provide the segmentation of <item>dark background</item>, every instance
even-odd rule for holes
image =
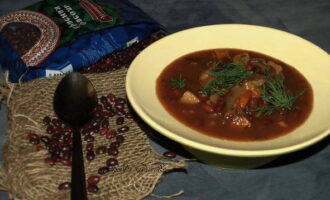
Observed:
[[[154,193],[160,195],[169,195],[183,189],[185,194],[173,199],[182,200],[290,200],[328,200],[330,196],[330,141],[329,137],[313,146],[298,152],[284,156],[270,164],[259,169],[234,171],[228,170],[215,169],[198,162],[190,162],[187,170],[168,173],[156,188]],[[205,25],[231,23],[262,25],[279,29],[298,35],[314,43],[330,53],[330,0],[324,0],[196,0],[130,0],[165,27],[171,33],[193,27]],[[0,15],[28,5],[37,1],[33,0],[0,0]],[[161,138],[161,140],[150,141],[157,151],[162,152],[167,148],[183,156],[189,156],[176,144]],[[6,121],[4,108],[0,112],[0,132],[4,133]],[[4,193],[0,193],[0,199],[6,199]],[[4,141],[4,136],[0,136],[0,143]],[[147,198],[153,200],[158,198]]]

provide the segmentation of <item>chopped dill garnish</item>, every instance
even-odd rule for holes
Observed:
[[[224,91],[225,91],[235,86],[241,82],[243,80],[252,74],[253,72],[247,70],[242,62],[231,62],[233,63],[229,63],[222,66],[218,63],[214,65],[211,70],[206,73],[214,77],[214,79],[208,82],[201,90],[201,92],[202,92],[209,95],[211,94],[215,94],[224,95]]]
[[[282,109],[291,110],[293,104],[297,99],[300,96],[306,91],[305,89],[302,91],[296,94],[290,94],[286,93],[284,83],[283,77],[279,75],[276,75],[273,79],[267,80],[265,84],[263,84],[260,88],[260,96],[262,100],[270,103],[270,105],[268,106],[257,108],[255,111],[259,112],[260,114],[269,115],[273,113]]]
[[[175,79],[174,78],[170,80],[170,84],[173,90],[174,89],[180,89],[184,88],[186,83],[185,78],[184,80],[180,74],[179,78]]]

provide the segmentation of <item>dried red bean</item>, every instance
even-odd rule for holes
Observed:
[[[91,123],[91,128],[96,127],[100,126],[99,125],[100,118],[94,118],[92,122]]]
[[[57,156],[55,157],[59,157],[59,156],[61,153],[60,147],[56,146],[56,148],[54,148],[54,152],[53,150],[52,155]]]
[[[64,135],[68,135],[72,133],[73,131],[73,129],[71,127],[67,126],[66,125],[63,129],[63,132],[67,134]]]
[[[64,142],[63,141],[61,138],[63,137],[61,137],[59,143],[59,145],[62,149],[63,146],[67,146],[72,147],[70,145]]]
[[[71,159],[71,152],[69,151],[64,151],[66,152],[62,152],[60,155],[61,158],[69,160]]]
[[[59,185],[58,189],[61,190],[66,190],[71,188],[71,183],[69,182],[65,182],[60,184]]]
[[[55,130],[53,126],[49,125],[46,130],[47,133],[49,134],[53,134]]]
[[[61,151],[64,151],[62,152],[67,151],[71,151],[71,146],[69,145],[62,145],[61,147]]]
[[[116,112],[117,115],[121,115],[125,116],[126,115],[126,111],[123,109],[117,109]]]
[[[101,134],[99,135],[105,136],[109,130],[108,128],[101,128],[99,132]]]
[[[103,116],[103,112],[101,111],[96,111],[94,114],[95,117],[98,118],[102,117]]]
[[[116,124],[118,125],[122,125],[124,122],[124,117],[118,117],[116,120]]]
[[[87,183],[89,184],[96,185],[100,180],[100,176],[94,175],[96,176],[91,176],[87,179]]]
[[[40,139],[39,136],[33,133],[29,133],[27,137],[29,140],[29,142],[35,145],[39,144],[40,143]]]
[[[81,131],[82,135],[85,135],[89,133],[90,131],[91,133],[90,126],[89,125],[85,125],[82,129]]]
[[[104,104],[104,109],[108,111],[111,111],[112,109],[112,105],[111,104],[107,102],[107,103]]]
[[[108,128],[109,126],[109,121],[107,120],[103,120],[101,123],[101,127],[104,128]]]
[[[110,158],[106,161],[106,165],[109,166],[107,167],[114,166],[118,165],[118,160],[114,158]]]
[[[123,110],[125,106],[124,104],[115,104],[116,111],[117,110]]]
[[[45,158],[44,162],[47,164],[51,165],[51,166],[55,164],[55,160],[53,159],[54,158],[49,157]]]
[[[109,139],[111,139],[115,134],[116,136],[116,131],[114,130],[109,130],[106,134],[106,138]]]
[[[64,139],[64,136],[69,136],[70,137],[72,133],[70,132],[64,131],[60,134],[63,136]]]
[[[125,139],[124,140],[124,136],[120,135],[117,135],[116,138],[116,142],[121,143],[119,144],[123,143]]]
[[[96,68],[97,72],[100,72],[104,70],[105,69],[107,69],[107,64],[102,62],[102,63],[99,64],[97,70]]]
[[[89,142],[89,143],[94,141],[96,139],[94,137],[90,135],[86,135],[84,138],[85,141]]]
[[[102,154],[106,153],[107,150],[106,146],[99,146],[96,150],[96,154]]]
[[[58,156],[62,153],[61,152],[58,148],[57,146],[55,147],[54,147],[51,149],[49,151],[53,158],[54,157],[55,158],[56,157],[60,157]]]
[[[163,153],[163,156],[168,158],[172,158],[171,159],[176,157],[176,154],[172,152],[168,151],[167,151]]]
[[[107,98],[112,102],[114,102],[116,98],[116,96],[114,94],[110,93],[107,95]]]
[[[126,113],[125,116],[127,119],[132,119],[133,118],[132,114],[128,113]]]
[[[118,148],[120,145],[121,144],[117,142],[114,142],[110,143],[109,149],[110,148]]]
[[[113,62],[114,61],[110,58],[106,58],[105,61],[106,66],[107,65],[111,65]]]
[[[94,148],[94,144],[92,143],[88,143],[86,146],[86,150],[88,151],[92,151]]]
[[[124,133],[128,131],[129,129],[129,127],[127,126],[123,126],[119,128],[116,130],[120,133]]]
[[[52,153],[54,150],[53,146],[51,145],[53,144],[48,144],[50,145],[46,146],[46,149],[50,152],[48,153]]]
[[[53,158],[55,162],[61,162],[61,159],[63,159],[58,156],[52,156],[52,158]],[[68,166],[69,166],[69,165],[68,164]]]
[[[72,139],[71,136],[72,135],[64,135],[63,138],[63,142],[68,143],[70,143],[71,139]]]
[[[43,122],[45,125],[49,125],[51,121],[50,117],[46,116],[45,118],[44,116]]]
[[[71,160],[62,158],[61,160],[60,158],[60,162],[64,165],[69,166],[73,165],[72,164]]]
[[[116,114],[116,113],[112,108],[111,111],[110,109],[108,113],[110,117],[114,117]]]
[[[91,132],[95,133],[99,132],[100,128],[99,124],[96,125],[91,127]]]
[[[54,133],[52,134],[58,134],[59,135],[63,133],[63,131],[61,127],[55,127],[54,129]]]
[[[37,147],[36,145],[36,151],[40,151],[46,149],[42,146],[38,145]]]
[[[108,151],[108,155],[115,156],[116,156],[120,153],[119,152],[117,148],[109,148]]]
[[[109,112],[105,111],[103,113],[102,111],[102,115],[106,121],[107,120],[111,117],[111,116]]]
[[[99,167],[98,173],[102,175],[105,174],[109,172],[109,168],[107,167],[101,167],[100,169]]]
[[[126,103],[126,99],[119,97],[115,99],[115,104],[125,104]]]
[[[40,143],[40,139],[38,138],[31,138],[30,137],[29,142],[34,145],[38,145]]]
[[[99,189],[96,185],[90,184],[88,184],[87,189],[88,192],[92,193],[96,193],[100,190]]]
[[[108,103],[108,101],[107,97],[103,96],[100,98],[101,103],[104,104]]]
[[[54,126],[56,127],[60,127],[62,123],[61,122],[59,119],[52,119],[51,121]]]
[[[86,158],[88,161],[91,161],[95,159],[95,155],[94,151],[87,151]]]
[[[59,140],[61,136],[62,135],[57,134],[53,134],[50,139],[51,139],[52,142],[56,141],[60,141]]]
[[[31,132],[27,134],[27,138],[29,139],[33,139],[31,138],[36,139],[40,137],[36,134]]]

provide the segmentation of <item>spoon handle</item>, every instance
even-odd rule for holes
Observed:
[[[87,195],[85,178],[84,163],[82,148],[81,136],[79,130],[75,128],[73,132],[73,147],[72,162],[71,183],[71,200],[87,200]]]

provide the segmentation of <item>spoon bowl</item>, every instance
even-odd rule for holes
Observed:
[[[54,97],[54,110],[58,117],[68,124],[72,126],[73,130],[73,134],[72,161],[71,184],[71,199],[74,200],[78,199],[81,200],[87,200],[87,194],[86,189],[84,165],[82,148],[81,137],[79,130],[85,124],[92,119],[94,110],[97,105],[97,95],[95,90],[91,82],[83,75],[79,73],[74,72],[67,75],[62,79],[56,89]]]
[[[59,118],[66,122],[74,127],[80,128],[81,127],[92,118],[92,113],[97,104],[97,97],[96,92],[91,82],[83,75],[79,73],[74,72],[67,75],[61,80],[55,92],[54,101],[54,109]]]

